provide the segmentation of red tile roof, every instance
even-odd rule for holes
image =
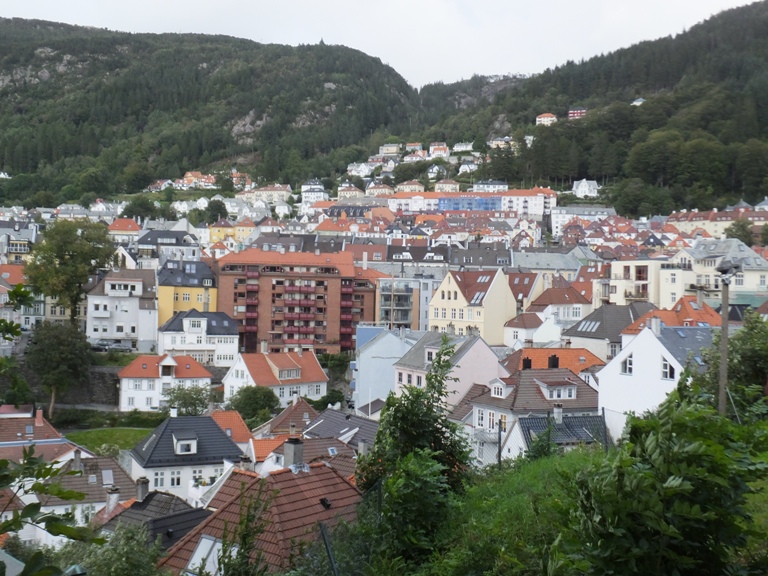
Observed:
[[[300,355],[296,352],[272,353],[266,354],[258,353],[242,354],[241,356],[255,385],[260,386],[292,385],[306,383],[327,382],[327,377],[313,351],[305,351]],[[279,379],[279,370],[300,368],[299,378]]]
[[[636,321],[625,329],[621,334],[638,334],[646,327],[651,327],[651,318],[658,317],[664,326],[721,326],[721,316],[705,303],[698,304],[696,295],[691,295],[680,298],[671,310],[652,310],[642,316]]]
[[[24,275],[24,265],[12,264],[2,264],[0,267],[0,277],[13,287],[19,284],[26,285],[26,279]]]
[[[318,411],[313,408],[304,398],[300,398],[294,401],[294,403],[283,410],[283,411],[270,421],[270,431],[273,435],[282,433],[287,435],[291,430],[291,424],[295,425],[295,430],[302,431],[305,425],[319,415]]]
[[[567,369],[576,374],[596,365],[601,366],[606,363],[585,348],[524,348],[515,352],[502,361],[502,365],[512,373],[523,369],[523,358],[531,359],[531,369],[545,369],[549,368],[550,357],[554,355],[558,357],[558,367]]]
[[[160,363],[169,355],[165,354],[161,356],[151,355],[143,355],[138,357],[118,373],[118,378],[160,378]],[[212,378],[211,373],[206,369],[196,360],[190,356],[181,355],[172,357],[176,364],[174,372],[175,379],[202,378]]]
[[[289,568],[292,555],[296,554],[300,545],[316,538],[318,522],[333,525],[341,519],[351,522],[355,519],[355,509],[361,498],[360,492],[334,470],[323,463],[309,465],[309,472],[293,473],[289,468],[271,473],[265,480],[262,489],[260,477],[252,473],[233,472],[220,490],[232,495],[226,502],[217,495],[211,503],[220,506],[215,513],[182,538],[159,563],[159,567],[169,569],[174,574],[180,574],[186,569],[203,535],[221,541],[226,530],[238,525],[243,508],[243,502],[248,496],[257,499],[271,498],[267,511],[262,515],[266,523],[263,532],[257,536],[256,548],[263,556],[264,562],[272,572],[284,572]]]
[[[108,229],[109,231],[130,232],[137,232],[141,229],[137,222],[132,219],[128,218],[117,218],[109,225]]]
[[[229,435],[235,443],[246,443],[253,438],[250,431],[239,412],[235,410],[216,410],[211,413],[212,418],[225,433],[229,430]]]

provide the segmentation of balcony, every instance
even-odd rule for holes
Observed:
[[[259,292],[260,288],[261,287],[257,284],[246,284],[246,291],[249,292]]]
[[[283,328],[283,332],[287,334],[290,334],[299,333],[299,327],[297,326],[284,326]]]
[[[301,293],[313,294],[315,291],[315,287],[313,286],[302,286],[300,289]]]
[[[354,343],[351,339],[349,340],[342,339],[341,341],[340,339],[340,346],[343,348],[352,348],[354,347]]]
[[[246,301],[246,305],[250,305],[257,306],[259,302],[258,298],[247,298]]]
[[[313,299],[303,299],[298,301],[299,305],[302,306],[309,307],[313,307],[316,305],[316,301]]]
[[[340,320],[352,320],[353,318],[352,314],[340,314]]]
[[[313,313],[300,313],[299,315],[299,319],[302,320],[307,321],[307,320],[311,321],[315,319],[315,314]]]
[[[299,344],[304,345],[313,345],[314,343],[314,339],[312,338],[303,338],[298,341]]]
[[[261,276],[260,275],[259,271],[250,271],[246,272],[246,277],[249,278],[258,278]]]
[[[343,334],[352,334],[354,330],[354,328],[352,327],[340,327],[340,333]]]
[[[354,289],[352,286],[341,286],[341,292],[344,293],[353,293]]]
[[[254,312],[256,311],[252,312],[246,312],[245,315],[246,318],[258,318],[258,312]]]
[[[290,285],[286,285],[284,286],[286,294],[287,293],[297,293],[301,292],[301,288],[300,286]]]
[[[625,300],[640,301],[647,301],[649,297],[647,291],[635,291],[633,292],[629,291],[625,291],[624,296]]]
[[[110,316],[110,311],[108,310],[94,310],[89,312],[89,315],[94,318],[109,318]]]
[[[344,308],[351,308],[353,305],[353,301],[351,300],[341,300],[340,305]]]
[[[258,330],[258,326],[252,325],[245,325],[244,328],[245,332],[257,332]]]
[[[304,334],[313,334],[314,332],[314,327],[310,326],[301,326],[299,330],[299,333]]]

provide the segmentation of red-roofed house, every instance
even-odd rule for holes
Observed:
[[[135,220],[128,218],[116,218],[108,227],[108,233],[113,242],[118,243],[129,243],[138,240],[139,233],[141,228]]]
[[[313,351],[295,352],[240,354],[223,379],[225,399],[229,399],[245,386],[266,386],[272,388],[284,408],[296,397],[307,397],[316,401],[326,394],[328,379]]]
[[[163,398],[163,393],[174,386],[182,386],[186,387],[199,386],[210,387],[212,374],[191,356],[169,356],[165,354],[161,356],[151,355],[141,355],[118,373],[120,380],[120,411],[129,411],[136,409],[142,411],[153,411],[167,404]]]
[[[248,427],[239,412],[235,410],[216,410],[211,413],[211,416],[216,423],[238,446],[245,454],[249,449],[249,445],[253,437]]]
[[[568,327],[592,312],[592,302],[572,286],[564,287],[553,287],[546,290],[530,305],[527,311],[536,313],[544,320],[552,316],[558,325]]]

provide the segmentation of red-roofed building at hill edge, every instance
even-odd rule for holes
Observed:
[[[120,380],[120,396],[119,405],[121,411],[130,411],[134,409],[142,411],[155,411],[166,405],[162,394],[174,386],[182,386],[186,387],[199,386],[210,387],[212,374],[191,356],[170,356],[165,354],[160,356],[152,355],[141,355],[118,373]]]

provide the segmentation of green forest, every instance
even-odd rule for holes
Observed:
[[[236,167],[260,181],[295,183],[312,176],[337,181],[349,162],[361,161],[388,141],[472,141],[480,152],[489,138],[511,136],[518,150],[494,151],[477,176],[504,179],[514,188],[541,184],[567,191],[578,178],[598,180],[620,213],[630,215],[664,213],[674,209],[723,207],[742,198],[753,204],[768,194],[768,3],[760,2],[722,13],[674,37],[645,42],[582,62],[571,62],[529,78],[475,78],[452,84],[432,84],[415,91],[396,71],[375,58],[342,46],[314,45],[297,46],[266,45],[230,37],[183,34],[129,34],[30,20],[0,19],[0,169],[14,176],[0,185],[0,202],[21,202],[39,192],[59,202],[76,201],[86,193],[106,197],[139,191],[155,178],[177,178],[188,170],[216,171]],[[534,127],[535,117],[544,112],[555,113],[561,121],[550,127]],[[587,117],[567,122],[568,109],[578,106],[588,109]],[[637,97],[646,99],[641,106],[630,105]]]

